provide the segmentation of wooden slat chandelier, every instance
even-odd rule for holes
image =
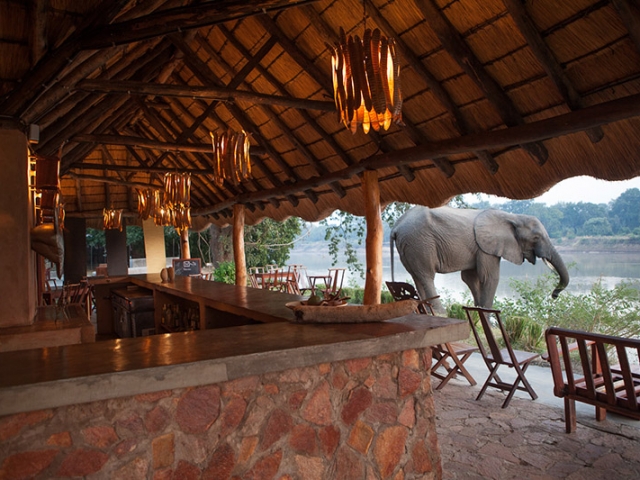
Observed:
[[[221,134],[210,132],[212,141],[213,157],[214,182],[218,187],[222,187],[225,180],[234,185],[237,185],[251,176],[250,149],[250,143],[248,134],[244,131],[236,132],[229,130]]]
[[[112,207],[110,208],[103,208],[103,226],[105,230],[110,229],[116,229],[122,231],[122,209],[116,209]]]
[[[381,127],[387,131],[392,122],[402,123],[402,99],[399,74],[400,68],[394,41],[381,34],[380,30],[365,29],[363,37],[347,35],[341,26],[339,43],[333,47],[332,62],[332,72],[334,92],[334,98],[340,121],[354,134],[361,124],[365,134],[369,132],[371,127],[377,132]]]
[[[166,173],[164,180],[164,191],[151,189],[138,190],[138,214],[143,221],[153,217],[155,225],[162,226],[173,226],[179,233],[191,227],[190,200],[190,193],[191,179],[190,174],[182,173]]]

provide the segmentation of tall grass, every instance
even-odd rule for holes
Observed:
[[[623,281],[610,289],[603,287],[601,279],[595,282],[587,294],[571,294],[563,291],[555,300],[550,295],[558,278],[554,274],[540,276],[535,282],[514,280],[509,283],[515,293],[514,297],[495,301],[494,308],[500,310],[507,329],[513,335],[510,339],[515,348],[544,351],[543,336],[545,328],[553,326],[632,338],[640,338],[640,281]]]

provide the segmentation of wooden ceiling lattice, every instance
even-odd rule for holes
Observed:
[[[532,198],[565,178],[583,174],[616,181],[640,175],[640,8],[634,0],[269,0],[256,1],[134,0],[31,0],[0,0],[0,128],[40,127],[39,142],[31,147],[39,154],[52,155],[62,149],[62,184],[66,215],[98,220],[105,204],[124,209],[129,221],[135,221],[135,189],[161,185],[162,175],[170,170],[192,172],[192,206],[199,225],[229,223],[235,203],[245,204],[247,224],[269,217],[280,220],[292,215],[317,221],[337,209],[364,215],[360,175],[366,170],[377,170],[382,204],[400,200],[437,207],[458,193],[485,192],[513,198]],[[340,26],[349,34],[362,34],[364,8],[367,28],[378,28],[395,39],[401,62],[404,125],[380,132],[350,134],[339,121],[331,94],[330,57]],[[236,185],[213,183],[210,131],[245,129],[251,135],[253,178]]]

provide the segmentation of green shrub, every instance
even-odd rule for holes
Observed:
[[[623,281],[610,289],[603,287],[601,279],[594,283],[588,293],[575,295],[564,291],[555,300],[550,296],[558,278],[552,273],[539,278],[535,282],[511,280],[510,284],[516,293],[514,297],[500,300],[495,303],[494,308],[501,310],[503,319],[509,317],[525,317],[539,325],[542,330],[552,326],[625,337],[640,337],[640,281]]]
[[[215,269],[213,273],[213,277],[214,281],[222,282],[229,284],[235,284],[235,262],[223,262]]]

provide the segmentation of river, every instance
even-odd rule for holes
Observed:
[[[611,288],[621,281],[628,280],[640,280],[640,253],[561,252],[562,257],[569,270],[570,283],[566,291],[576,294],[589,292],[594,283],[601,279],[604,286]],[[325,275],[332,261],[326,244],[321,242],[297,244],[291,253],[288,264],[301,264],[306,266],[309,275]],[[509,285],[511,279],[523,281],[528,279],[532,281],[550,271],[541,260],[534,265],[526,262],[521,265],[516,265],[504,260],[501,263],[501,278],[497,293],[498,299],[510,296],[514,294]],[[438,292],[441,296],[462,300],[465,294],[470,298],[470,294],[467,287],[460,278],[460,272],[448,274],[437,274],[435,281]],[[389,246],[386,242],[383,247],[383,281],[391,281]],[[396,251],[394,264],[396,281],[406,281],[413,282],[401,263]],[[346,271],[344,286],[364,285],[364,281],[358,274]],[[358,250],[358,256],[363,266],[365,261],[364,247]],[[346,262],[342,261],[336,267],[346,267]]]

